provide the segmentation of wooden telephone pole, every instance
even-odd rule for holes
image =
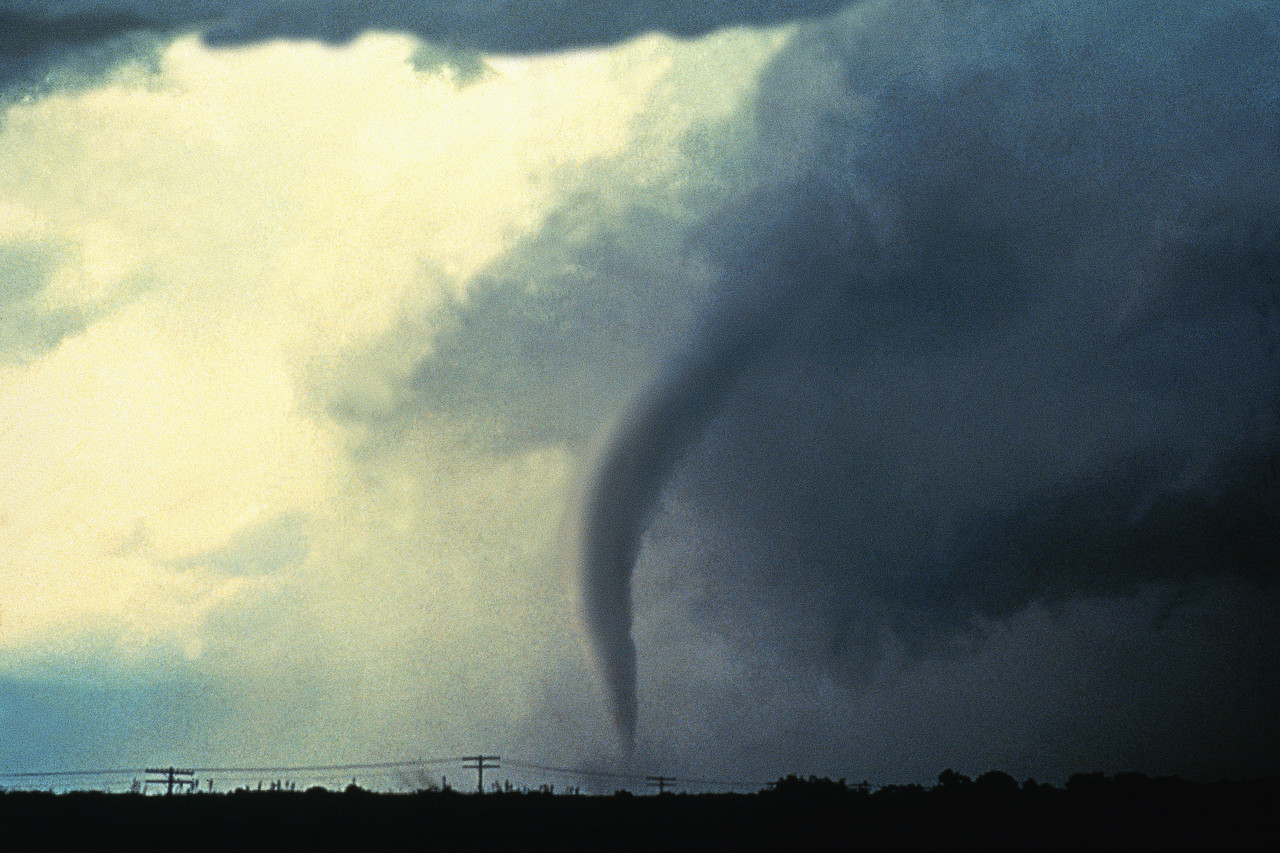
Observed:
[[[658,775],[656,776],[646,776],[646,782],[649,787],[657,787],[659,794],[665,793],[667,785],[676,781],[673,777],[669,777]]]
[[[481,754],[473,756],[463,757],[463,761],[474,762],[464,765],[465,768],[477,770],[478,776],[478,793],[483,795],[483,771],[486,769],[499,769],[500,765],[497,762],[501,761],[501,757],[492,755],[488,756]]]
[[[166,784],[166,796],[173,794],[175,785],[184,786],[191,790],[195,788],[194,771],[189,769],[178,769],[170,766],[169,768],[148,768],[144,771],[149,774],[157,774],[166,777],[159,779],[146,779],[147,784]]]

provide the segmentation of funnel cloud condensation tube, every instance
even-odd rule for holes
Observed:
[[[597,457],[588,478],[579,514],[578,547],[581,616],[604,684],[613,719],[625,751],[633,749],[637,717],[636,650],[631,634],[632,614],[631,575],[642,539],[668,471],[686,446],[694,440],[743,371],[764,351],[774,336],[768,328],[750,328],[711,341],[718,345],[679,361],[636,398],[614,426]]]
[[[740,247],[729,250],[729,306],[706,325],[690,350],[671,360],[655,380],[639,393],[614,423],[593,456],[576,506],[575,559],[579,572],[579,611],[623,749],[633,751],[638,711],[635,643],[632,637],[632,575],[643,537],[670,469],[702,431],[743,374],[775,345],[807,308],[846,286],[852,269],[868,270],[876,254],[870,228],[862,211],[843,210],[836,216],[826,190],[802,185],[790,199],[775,199],[794,214],[781,220],[792,222],[793,234],[774,234],[773,250],[782,249],[781,257],[805,259],[788,267],[742,256]],[[804,225],[816,220],[840,223],[840,233],[820,248],[799,255],[788,244],[805,234]],[[730,230],[755,233],[750,214]],[[774,209],[767,202],[755,209]]]

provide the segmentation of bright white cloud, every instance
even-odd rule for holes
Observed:
[[[427,417],[367,453],[363,435],[326,414],[330,396],[344,390],[389,410],[430,343],[439,311],[466,299],[474,275],[513,250],[584,187],[607,201],[610,189],[659,207],[701,154],[681,142],[693,124],[714,125],[740,107],[756,72],[782,42],[781,36],[728,33],[697,46],[651,37],[617,47],[556,57],[488,60],[491,71],[462,87],[447,73],[417,72],[408,61],[417,44],[404,36],[367,36],[343,48],[289,42],[213,51],[192,37],[170,45],[156,77],[130,78],[11,105],[0,127],[0,242],[66,245],[26,311],[81,310],[82,324],[40,351],[0,356],[0,448],[7,474],[0,484],[0,650],[8,661],[44,659],[54,647],[73,658],[139,659],[168,648],[240,687],[245,706],[281,719],[232,736],[244,751],[300,748],[269,731],[278,724],[295,742],[342,724],[349,742],[303,748],[422,747],[424,718],[428,735],[447,745],[498,719],[512,722],[533,702],[541,674],[579,656],[555,551],[560,517],[577,460],[571,447],[545,446],[497,457],[473,447],[464,423]],[[304,558],[264,566],[272,547],[256,536],[283,517],[302,530]],[[284,719],[314,700],[309,724]],[[286,671],[291,693],[269,692]],[[231,570],[241,553],[253,570]]]

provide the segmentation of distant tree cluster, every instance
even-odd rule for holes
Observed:
[[[1240,783],[1223,782],[1216,785],[1197,785],[1172,776],[1152,777],[1139,773],[1119,773],[1111,776],[1098,772],[1073,774],[1067,781],[1064,789],[1029,778],[1020,783],[1010,774],[997,770],[985,772],[974,779],[949,768],[938,774],[936,785],[927,788],[919,784],[891,785],[874,788],[866,781],[852,785],[843,778],[835,780],[826,777],[786,775],[763,789],[760,794],[820,800],[836,797],[881,797],[926,796],[936,799],[967,799],[980,802],[1007,801],[1037,797],[1088,797],[1096,799],[1141,797],[1159,799],[1198,794],[1222,788],[1252,788],[1271,784],[1270,780]]]
[[[1280,778],[1195,785],[1175,777],[1151,777],[1137,773],[1084,773],[1071,776],[1063,788],[1029,779],[1021,783],[1003,771],[988,771],[974,779],[948,768],[939,774],[936,785],[889,785],[873,789],[867,782],[851,785],[841,778],[784,776],[761,792],[761,801],[777,801],[787,812],[812,820],[839,820],[861,841],[901,849],[1022,849],[1263,850],[1280,849],[1280,823],[1272,817],[1280,811]]]

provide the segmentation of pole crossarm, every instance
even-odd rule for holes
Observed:
[[[677,781],[676,777],[671,777],[660,775],[651,775],[646,777],[646,784],[650,787],[657,787],[659,794],[665,793],[667,786]]]
[[[190,791],[195,788],[194,769],[180,769],[172,767],[167,768],[146,768],[145,773],[150,774],[156,774],[165,777],[160,779],[148,779],[146,784],[166,784],[166,795],[172,795],[175,785],[186,786]]]
[[[463,764],[466,769],[475,769],[478,774],[478,793],[483,795],[483,773],[485,769],[500,769],[500,764],[501,756],[479,754],[474,756],[466,756],[461,760],[472,763]]]

